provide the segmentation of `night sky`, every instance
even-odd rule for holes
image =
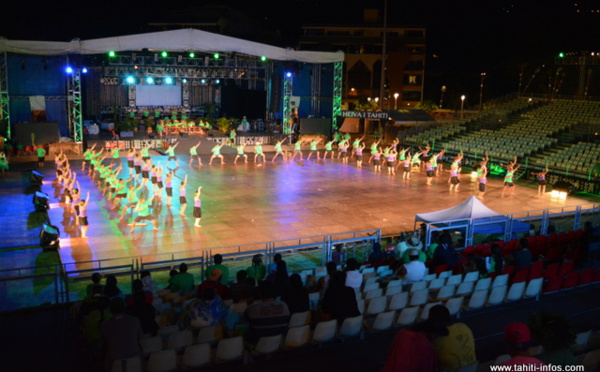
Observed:
[[[388,0],[388,21],[390,25],[410,25],[427,27],[426,97],[435,101],[441,84],[447,86],[449,95],[478,94],[480,73],[486,72],[486,98],[517,91],[520,71],[526,81],[536,68],[543,68],[540,76],[553,74],[555,56],[562,51],[600,51],[600,3],[598,13],[589,12],[597,1],[549,0],[482,0],[472,1],[422,0],[418,1]],[[101,2],[44,2],[32,7],[26,2],[10,2],[13,12],[3,12],[0,22],[0,36],[13,39],[68,41],[76,37],[84,39],[152,31],[146,23],[172,20],[182,14],[190,14],[185,10],[206,5],[211,1],[173,0],[169,1],[109,0]],[[360,24],[365,3],[372,8],[383,8],[383,0],[370,1],[338,0],[321,1],[313,0],[221,0],[216,3],[238,7],[264,22],[261,26],[281,36],[280,46],[295,47],[301,24]],[[570,89],[569,77],[576,79],[576,74],[566,70],[564,90]],[[540,77],[532,86],[532,90],[543,90],[544,78]]]

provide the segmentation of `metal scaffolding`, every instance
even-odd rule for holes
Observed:
[[[338,118],[341,114],[342,99],[343,67],[343,62],[334,62],[333,85],[333,91],[332,114],[332,128],[335,133],[339,128]]]
[[[293,122],[291,119],[291,114],[292,110],[291,105],[292,85],[293,81],[293,74],[289,72],[284,72],[283,99],[283,134],[291,134],[291,130]]]
[[[8,76],[8,57],[6,52],[0,54],[0,120],[6,121],[6,137],[11,139],[10,110],[9,99]]]
[[[83,139],[82,103],[81,76],[81,69],[76,67],[67,79],[67,110],[69,122],[69,132],[75,142],[80,143]]]

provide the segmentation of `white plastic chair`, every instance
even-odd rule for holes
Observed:
[[[438,278],[433,280],[429,283],[429,284],[428,288],[431,290],[437,290],[444,286],[446,278]]]
[[[362,292],[364,293],[364,299],[367,300],[374,299],[372,298],[383,296],[383,289],[379,288],[366,292]]]
[[[440,301],[453,297],[455,288],[455,285],[446,285],[442,287],[441,287],[437,295],[437,300]]]
[[[196,368],[211,362],[211,352],[210,345],[206,343],[189,346],[185,348],[183,355],[182,362],[182,366],[185,368]]]
[[[174,349],[178,352],[182,352],[184,348],[193,344],[193,335],[191,330],[187,329],[182,331],[173,333],[170,336],[167,343],[167,349]]]
[[[489,306],[498,305],[503,303],[506,296],[507,288],[506,284],[505,286],[499,286],[492,289],[488,299],[487,304]]]
[[[377,274],[381,274],[380,273],[389,269],[389,265],[381,265],[383,266],[379,266],[376,271]]]
[[[287,333],[285,338],[284,345],[287,348],[291,348],[300,347],[305,345],[310,341],[311,335],[310,326],[306,325],[304,326],[290,328]]]
[[[363,284],[364,286],[362,291],[365,292],[370,290],[379,288],[379,283],[376,281],[380,278],[375,277],[371,277],[364,281]]]
[[[365,310],[365,300],[361,299],[360,299],[358,300],[357,301],[357,305],[358,309],[361,314],[364,314]]]
[[[591,328],[590,330],[583,332],[581,332],[577,333],[575,342],[574,343],[571,347],[571,351],[575,354],[580,354],[586,351],[588,341],[592,333],[592,332]]]
[[[474,289],[474,285],[475,283],[474,281],[470,281],[468,282],[464,282],[459,285],[456,291],[455,296],[467,296],[471,295]]]
[[[520,300],[523,296],[525,290],[525,286],[526,282],[519,282],[517,283],[513,283],[510,288],[506,297],[506,301],[513,301]]]
[[[299,312],[291,314],[290,321],[288,327],[290,328],[297,327],[305,326],[309,318],[310,312],[311,311],[307,311],[303,312]]]
[[[507,361],[511,359],[511,356],[508,354],[501,354],[494,360],[494,364],[497,365]]]
[[[247,302],[243,301],[242,302],[236,303],[230,306],[229,311],[229,313],[244,313],[248,306]]]
[[[449,309],[450,315],[455,316],[458,318],[460,315],[460,311],[462,307],[462,305],[464,301],[464,297],[459,297],[451,298],[446,302],[445,306]]]
[[[405,326],[413,324],[416,321],[420,307],[419,306],[415,306],[413,307],[408,307],[403,309],[400,313],[396,322],[397,326]]]
[[[179,327],[177,325],[173,325],[171,326],[167,326],[159,328],[157,332],[157,336],[162,336],[162,340],[165,344],[167,342],[171,334],[179,331]]]
[[[319,296],[320,296],[319,292],[311,292],[313,293],[309,293],[309,302],[311,309],[313,309],[318,306],[319,300]]]
[[[439,305],[442,303],[440,302],[435,302],[431,303],[427,303],[424,307],[421,313],[420,319],[423,321],[428,319],[430,309],[434,306]]]
[[[281,346],[283,336],[281,334],[279,335],[270,336],[264,337],[260,337],[253,352],[256,354],[271,354],[277,351]]]
[[[383,296],[379,296],[381,297],[376,297],[370,300],[370,301],[367,307],[366,314],[366,315],[370,316],[371,315],[375,315],[385,311],[385,309],[387,302],[387,297]]]
[[[404,309],[408,304],[408,292],[401,292],[394,295],[393,295],[388,306],[388,310],[393,310],[395,311]]]
[[[150,355],[147,367],[147,372],[168,372],[173,371],[177,369],[177,355],[175,349],[167,349],[169,350],[164,350],[150,354]]]
[[[478,291],[474,291],[471,297],[467,306],[469,310],[482,308],[484,306],[487,296],[487,290],[480,290]]]
[[[218,332],[217,331],[217,327],[213,326],[209,327],[206,327],[200,328],[198,334],[197,339],[197,343],[214,343],[222,338],[222,333]]]
[[[337,327],[337,320],[333,319],[331,320],[317,323],[317,325],[313,333],[312,340],[313,343],[321,343],[333,340],[335,338]]]
[[[528,283],[524,294],[525,298],[535,297],[537,298],[540,294],[542,289],[543,283],[543,278],[536,278],[538,279],[533,279]]]
[[[386,330],[391,328],[394,320],[395,315],[395,311],[387,311],[389,312],[384,312],[377,315],[372,324],[370,324],[369,331],[381,331]]]
[[[463,280],[463,282],[475,282],[477,281],[479,277],[479,272],[477,271],[473,271],[475,272],[470,272],[466,274]]]
[[[423,280],[423,281],[416,282],[412,283],[410,290],[410,292],[413,292],[425,289],[427,288],[429,282]]]
[[[143,370],[142,365],[142,361],[140,357],[133,357],[125,359],[119,359],[114,361],[110,372],[125,372],[123,371],[132,372],[142,372]]]
[[[491,282],[491,278],[483,278],[479,280],[475,286],[474,292],[475,291],[483,290],[487,290],[490,288]]]
[[[375,268],[371,267],[368,267],[364,268],[361,272],[363,275],[373,273],[375,273]]]
[[[389,282],[388,283],[387,287],[388,289],[394,287],[402,287],[402,280],[398,279],[396,280],[392,280]]]
[[[221,361],[225,361],[232,360],[243,357],[244,349],[242,336],[224,339],[219,342],[216,353],[216,360]]]
[[[402,292],[402,287],[400,286],[396,286],[394,287],[388,287],[386,288],[385,295],[389,298],[394,295]]]
[[[412,293],[412,295],[409,304],[411,306],[418,306],[426,304],[428,299],[429,289],[423,289]]]
[[[446,282],[446,285],[459,285],[461,282],[462,284],[462,275],[460,274],[449,276]]]
[[[439,278],[447,278],[453,275],[453,271],[452,270],[448,270],[448,271],[441,272],[438,277]]]
[[[356,336],[362,336],[362,331],[363,317],[361,314],[360,316],[352,317],[347,318],[343,321],[339,331],[339,337],[343,339],[346,338]]]
[[[428,274],[424,276],[423,281],[429,282],[430,281],[437,278],[437,276],[434,272],[433,274]]]
[[[491,286],[491,288],[499,287],[500,286],[504,286],[508,285],[508,281],[509,275],[507,274],[502,274],[504,275],[499,275],[495,277]]]

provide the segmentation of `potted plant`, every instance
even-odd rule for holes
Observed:
[[[222,117],[217,120],[217,126],[218,130],[224,133],[226,133],[230,128],[230,119],[226,118],[227,117]]]

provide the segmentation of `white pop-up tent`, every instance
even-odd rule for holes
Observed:
[[[194,29],[175,30],[86,40],[75,39],[69,42],[11,40],[0,38],[0,52],[42,55],[95,54],[102,54],[111,51],[119,52],[141,50],[179,52],[195,51],[212,52],[233,52],[256,56],[263,56],[271,60],[284,61],[294,61],[310,63],[332,63],[344,61],[344,52],[327,52],[299,51],[283,48]]]
[[[434,212],[418,214],[415,216],[415,220],[426,224],[427,236],[427,244],[430,244],[430,234],[433,229],[445,229],[464,228],[466,231],[465,241],[468,243],[472,242],[473,234],[511,234],[514,232],[524,232],[529,230],[529,225],[519,221],[513,220],[507,216],[501,214],[490,209],[474,196],[472,196],[459,205],[446,209]]]

